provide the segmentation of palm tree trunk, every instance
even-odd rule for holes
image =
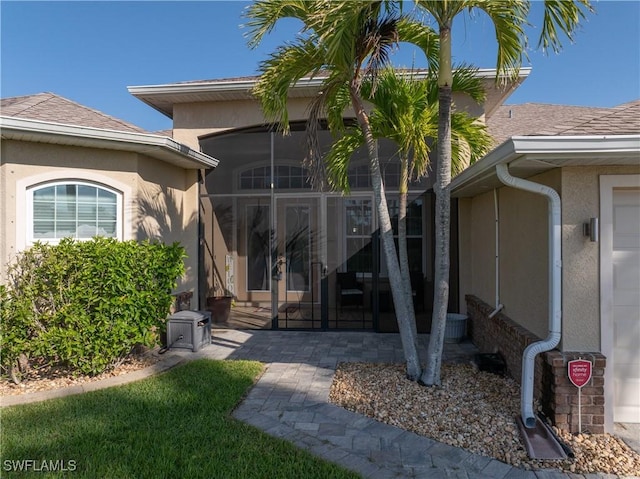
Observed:
[[[449,293],[449,271],[450,211],[451,149],[451,111],[452,99],[451,32],[450,25],[440,25],[440,63],[438,83],[439,101],[438,147],[436,177],[434,188],[436,198],[435,219],[435,246],[434,299],[431,332],[427,352],[427,365],[420,380],[423,384],[430,386],[441,384],[441,368]]]
[[[404,292],[408,308],[410,324],[412,328],[412,334],[417,342],[417,327],[413,302],[412,287],[410,277],[408,252],[407,249],[407,230],[406,223],[408,196],[408,158],[404,157],[401,160],[399,201],[398,222],[398,250],[401,274],[403,281]]]
[[[356,92],[356,88],[352,85],[350,92],[353,107],[364,136],[370,162],[370,170],[375,201],[377,208],[383,247],[387,264],[389,278],[401,340],[405,357],[407,372],[407,378],[413,381],[418,380],[422,372],[417,349],[417,341],[410,323],[409,314],[404,288],[394,241],[392,227],[381,175],[376,141],[372,133],[368,117],[363,104]]]

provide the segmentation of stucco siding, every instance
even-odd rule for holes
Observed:
[[[504,307],[504,314],[539,337],[546,337],[548,329],[548,225],[547,200],[542,196],[507,187],[497,189],[499,220],[499,301]],[[462,248],[471,247],[471,253],[461,252],[461,257],[467,257],[470,265],[461,260],[460,297],[471,294],[496,307],[495,228],[495,211],[494,192],[492,190],[462,202],[460,230]],[[532,181],[548,185],[560,191],[560,172],[550,172],[530,179]]]
[[[472,290],[472,277],[471,273],[473,257],[473,245],[471,228],[469,226],[472,216],[471,212],[472,206],[472,200],[469,198],[461,198],[458,202],[458,226],[459,236],[458,240],[459,258],[459,285],[461,293],[458,306],[461,313],[466,313],[466,302],[464,298],[464,293]]]
[[[254,100],[227,101],[194,103],[178,103],[173,105],[173,138],[177,141],[198,150],[200,146],[198,138],[210,134],[232,129],[262,125],[266,123],[263,111],[258,101]],[[290,122],[305,121],[308,117],[309,98],[290,98],[288,102],[288,114]],[[455,95],[456,109],[477,117],[484,121],[484,112],[483,108],[466,95]],[[344,115],[354,117],[352,110],[348,109]]]
[[[500,298],[505,314],[542,339],[547,336],[548,328],[548,224],[548,203],[545,197],[513,188],[501,188],[499,192],[500,228]],[[535,182],[558,188],[541,178],[531,178]]]
[[[593,217],[600,217],[599,179],[601,175],[640,174],[640,167],[600,167],[568,167],[554,170],[528,179],[552,187],[560,194],[562,203],[562,338],[559,348],[564,351],[601,351],[600,325],[600,244],[583,235],[583,224]],[[510,188],[503,187],[498,190],[500,222],[499,226],[500,300],[507,316],[539,337],[546,338],[548,329],[548,221],[547,200],[542,196]],[[495,305],[494,230],[493,191],[461,201],[460,232],[461,258],[469,258],[461,263],[461,297],[471,293],[491,305]],[[464,248],[471,248],[471,253],[465,252]]]
[[[186,275],[178,281],[177,291],[192,291],[194,295],[192,299],[192,308],[198,305],[198,224],[197,171],[184,169],[140,155],[138,163],[139,182],[136,201],[138,206],[136,218],[135,233],[137,239],[157,239],[168,245],[178,241],[185,249],[187,256],[185,260]]]
[[[591,241],[583,235],[583,224],[593,217],[600,217],[599,179],[600,175],[627,174],[640,174],[640,166],[636,167],[572,167],[562,169],[562,207],[563,227],[562,232],[563,254],[563,349],[567,351],[601,351],[600,328],[600,286],[599,243]]]
[[[136,153],[29,142],[6,140],[1,143],[1,170],[0,213],[2,221],[0,259],[2,263],[0,271],[0,281],[6,281],[6,265],[17,253],[30,245],[28,234],[27,193],[30,187],[46,182],[65,180],[78,180],[99,184],[117,191],[122,195],[122,240],[158,237],[168,244],[178,240],[187,250],[187,274],[181,281],[178,289],[193,290],[197,302],[198,249],[197,212],[198,193],[197,170],[186,170]]]
[[[251,100],[232,101],[213,103],[187,103],[174,105],[173,117],[174,121],[173,138],[177,141],[198,150],[200,150],[199,137],[229,129],[242,128],[261,125],[265,123],[264,115],[258,102]],[[289,121],[305,120],[307,116],[308,99],[292,99],[289,103]]]
[[[3,214],[2,233],[1,269],[0,280],[4,281],[7,263],[21,250],[29,245],[27,235],[27,189],[43,182],[67,179],[82,180],[102,184],[123,193],[123,239],[132,238],[131,225],[131,218],[133,206],[131,193],[136,189],[136,155],[132,153],[116,152],[104,150],[5,140],[1,145],[3,180],[1,197]],[[117,165],[123,165],[120,170]]]
[[[460,296],[463,300],[465,294],[471,292],[482,299],[487,303],[495,306],[495,220],[493,191],[473,198],[471,210],[471,219],[470,226],[471,232],[472,255],[471,270],[472,278],[470,291],[462,291]]]

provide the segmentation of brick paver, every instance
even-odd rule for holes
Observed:
[[[256,427],[275,437],[283,438],[312,453],[372,479],[403,478],[435,478],[582,479],[614,476],[564,474],[556,471],[527,471],[385,424],[330,404],[328,398],[334,372],[339,362],[369,361],[374,362],[404,362],[399,335],[362,332],[334,332],[214,330],[213,344],[195,353],[182,349],[172,349],[160,365],[133,374],[129,379],[137,380],[176,365],[183,361],[197,358],[257,360],[267,365],[265,372],[233,414],[236,418]],[[2,406],[52,398],[119,384],[128,379],[119,376],[67,391],[63,390],[2,398]],[[444,361],[467,361],[476,349],[471,343],[445,344]],[[425,357],[427,336],[421,334],[419,354]]]

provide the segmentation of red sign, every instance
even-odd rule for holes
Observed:
[[[568,366],[568,375],[570,380],[576,387],[581,388],[591,380],[592,374],[592,363],[589,361],[580,359],[576,360],[569,361]]]

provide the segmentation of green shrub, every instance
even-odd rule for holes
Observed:
[[[153,346],[157,340],[159,331],[163,330],[172,300],[171,291],[176,285],[176,281],[184,272],[184,249],[177,243],[170,246],[159,243],[129,241],[123,242],[105,238],[96,238],[90,241],[61,240],[58,245],[37,244],[20,254],[8,269],[8,284],[0,290],[1,310],[0,322],[1,346],[1,364],[6,371],[12,369],[20,357],[66,366],[72,370],[86,374],[97,374],[118,364],[137,345]]]

